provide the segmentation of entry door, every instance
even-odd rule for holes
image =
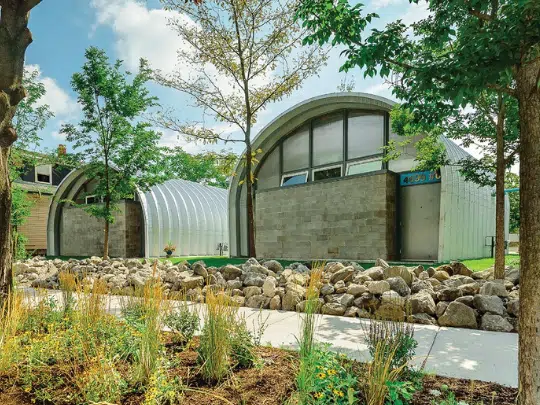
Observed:
[[[440,193],[441,183],[407,186],[402,186],[400,190],[401,210],[400,216],[401,232],[401,259],[408,260],[436,261],[438,257],[439,224],[440,206]]]

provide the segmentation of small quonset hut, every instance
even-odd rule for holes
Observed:
[[[222,189],[184,180],[169,180],[161,184],[153,187],[147,192],[137,192],[133,200],[124,200],[119,205],[120,210],[116,215],[116,221],[111,225],[109,247],[111,256],[120,257],[150,257],[165,256],[164,245],[171,241],[176,247],[175,255],[184,256],[220,255],[219,245],[228,245],[227,204],[227,191]],[[91,194],[95,182],[86,177],[83,170],[79,169],[70,173],[59,186],[50,205],[47,227],[48,236],[47,245],[48,255],[59,256],[82,256],[101,255],[103,250],[103,221],[90,216],[81,208],[63,202],[74,201],[78,204],[99,204]]]
[[[489,256],[490,249],[487,243],[495,233],[495,199],[492,188],[480,187],[463,179],[457,166],[446,166],[435,172],[414,172],[416,152],[414,144],[407,146],[398,160],[383,162],[383,147],[398,136],[392,133],[389,113],[394,103],[386,98],[363,93],[333,93],[310,99],[287,110],[262,129],[253,142],[253,149],[262,149],[263,153],[255,170],[256,183],[254,196],[256,252],[258,256],[297,259],[327,259],[331,258],[369,260],[380,257],[393,260],[438,261]],[[231,256],[244,256],[248,255],[246,187],[240,183],[244,174],[233,179],[229,192],[229,221]],[[450,140],[442,138],[449,158],[455,162],[469,154]],[[238,164],[237,174],[243,170]]]

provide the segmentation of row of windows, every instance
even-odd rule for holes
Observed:
[[[358,174],[379,170],[382,168],[382,149],[385,143],[385,115],[380,113],[357,111],[341,111],[316,118],[304,125],[287,138],[267,157],[257,175],[257,188],[262,189],[300,184],[307,182]]]
[[[383,169],[382,168],[382,159],[375,159],[373,160],[356,162],[347,164],[346,176],[352,175],[366,173]],[[312,170],[312,177],[313,181],[324,180],[326,179],[342,177],[343,175],[342,171],[343,167],[340,164],[339,166],[325,167]],[[292,185],[303,184],[308,181],[308,175],[309,171],[305,170],[297,173],[283,174],[280,186],[288,186]]]

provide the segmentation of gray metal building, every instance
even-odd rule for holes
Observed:
[[[414,143],[406,147],[399,159],[383,162],[383,147],[398,136],[392,133],[389,111],[394,103],[386,98],[363,93],[333,93],[307,100],[285,111],[262,129],[253,142],[253,149],[262,149],[262,156],[255,170],[255,235],[257,256],[297,259],[327,259],[331,258],[369,260],[379,257],[394,260],[410,260],[441,261],[489,256],[488,242],[495,233],[495,199],[492,188],[478,186],[465,180],[454,165],[442,167],[438,172],[414,172],[416,151]],[[233,178],[229,191],[229,224],[231,256],[247,256],[246,187],[239,182],[245,174]],[[449,158],[455,162],[469,154],[448,139],[442,138]],[[240,163],[235,172],[242,173]]]
[[[171,241],[176,247],[175,256],[202,256],[219,254],[218,245],[228,245],[227,200],[227,190],[222,189],[184,180],[173,179],[153,187],[146,192],[137,192],[134,199],[122,201],[119,205],[119,211],[115,216],[115,222],[111,225],[109,247],[111,256],[122,257],[152,257],[165,256],[164,245]],[[47,254],[57,256],[89,256],[102,254],[103,232],[103,221],[90,216],[81,208],[69,205],[63,201],[74,201],[80,204],[99,204],[92,196],[93,181],[86,177],[83,170],[79,169],[70,173],[58,187],[50,205],[47,226]]]

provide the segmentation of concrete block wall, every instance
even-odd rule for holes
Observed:
[[[65,206],[63,210],[60,225],[60,254],[64,256],[101,256],[103,252],[104,220],[91,216],[81,208]],[[109,256],[114,257],[136,257],[141,256],[142,236],[142,215],[139,202],[125,201],[118,204],[119,211],[115,213],[115,222],[110,225],[109,238]]]
[[[395,259],[396,183],[396,174],[385,171],[380,171],[375,173],[330,180],[283,188],[261,191],[257,193],[255,202],[256,248],[258,256],[307,260],[312,259],[328,259],[333,258],[363,260],[379,258]]]

